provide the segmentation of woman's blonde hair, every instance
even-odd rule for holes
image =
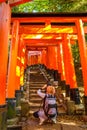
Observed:
[[[55,88],[52,86],[48,86],[47,89],[47,94],[51,94],[54,95],[55,93]]]

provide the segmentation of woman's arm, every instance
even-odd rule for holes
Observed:
[[[45,84],[42,88],[42,90],[45,90],[47,88],[47,84]]]
[[[45,96],[45,93],[41,92],[41,90],[40,88],[37,92],[38,95],[42,98],[46,97]]]

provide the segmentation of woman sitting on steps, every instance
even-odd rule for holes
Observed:
[[[43,107],[39,110],[33,113],[34,117],[41,119],[40,120],[39,126],[40,125],[42,125],[44,121],[49,120],[47,119],[52,119],[50,120],[54,123],[56,123],[57,111],[57,107],[55,93],[55,88],[50,84],[46,84],[48,85],[44,85],[41,90],[40,88],[37,92],[37,93],[43,100]],[[45,90],[45,93],[42,92],[42,90]]]

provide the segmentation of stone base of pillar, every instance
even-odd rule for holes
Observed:
[[[70,85],[66,85],[66,89],[65,87],[66,93],[66,97],[70,97]]]
[[[21,117],[28,117],[29,116],[29,112],[30,108],[29,103],[27,100],[22,100],[21,103]]]
[[[54,81],[58,81],[58,71],[56,70],[54,70]]]
[[[66,85],[64,80],[60,82],[60,85],[63,91],[64,90],[66,89]]]
[[[54,87],[58,87],[58,81],[53,81],[53,85]]]
[[[27,91],[25,90],[24,90],[24,86],[20,86],[21,96],[22,99],[24,96],[24,91]],[[26,87],[26,89],[27,89],[27,88]]]
[[[80,97],[78,88],[72,88],[74,89],[70,89],[70,99],[76,102],[74,103],[76,104],[80,104]]]
[[[0,130],[7,130],[7,106],[5,105],[0,105]]]
[[[7,118],[9,119],[17,117],[16,116],[16,98],[8,98],[6,99],[7,101]]]
[[[87,115],[87,96],[84,96],[84,101],[85,111],[85,115]]]
[[[58,72],[58,84],[60,87],[61,83],[61,73]]]
[[[75,113],[75,102],[73,101],[67,101],[67,114],[70,115],[74,115]]]
[[[16,102],[16,106],[20,106],[21,104],[21,90],[16,90],[15,92]]]

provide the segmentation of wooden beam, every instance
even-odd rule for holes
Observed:
[[[59,44],[57,43],[61,40],[55,39],[24,39],[25,44],[28,45],[39,45],[43,46],[45,45],[49,45],[52,44],[50,45]]]
[[[39,28],[35,27],[37,28],[31,26],[27,26],[23,27],[25,26],[20,26],[20,29],[19,34],[23,34],[21,33],[26,34],[35,34],[35,33],[39,34],[44,33],[42,34],[47,33],[48,35],[48,33],[52,34],[65,33],[77,33],[76,27],[74,26],[57,26],[49,28],[47,27],[42,28],[44,27],[37,27]],[[86,28],[87,30],[87,27]],[[87,32],[87,31],[86,30],[86,32]]]
[[[38,50],[39,51],[46,50],[48,48],[45,46],[41,47],[41,46],[36,47],[28,46],[25,48],[30,51],[34,51]]]
[[[53,46],[57,46],[57,44],[46,44],[48,43],[42,44],[37,43],[39,44],[28,44],[27,42],[26,46],[28,46],[32,47],[30,46],[35,47],[44,47]]]
[[[18,16],[20,17],[12,17],[11,21],[14,22],[12,21],[17,20],[21,23],[25,22],[23,23],[31,22],[35,22],[33,23],[38,22],[45,22],[45,24],[48,20],[51,24],[51,22],[59,22],[64,23],[64,22],[68,23],[72,22],[70,23],[75,22],[76,22],[77,19],[82,19],[83,22],[87,22],[87,17],[86,16],[84,17],[51,17],[53,16],[49,17],[38,17],[40,16],[34,17],[22,17]]]
[[[69,26],[71,27],[66,26],[68,27],[60,26],[61,27],[57,26],[56,26],[50,29],[46,30],[44,30],[46,29],[42,27],[36,28],[38,27],[35,28],[27,26],[28,27],[22,27],[24,28],[20,27],[20,29],[19,34],[23,34],[21,33],[26,34],[48,34],[46,35],[50,34],[54,34],[65,33],[71,33],[75,34],[73,33],[77,34],[77,30],[75,26]],[[87,26],[84,26],[84,33],[86,33],[87,35]]]

